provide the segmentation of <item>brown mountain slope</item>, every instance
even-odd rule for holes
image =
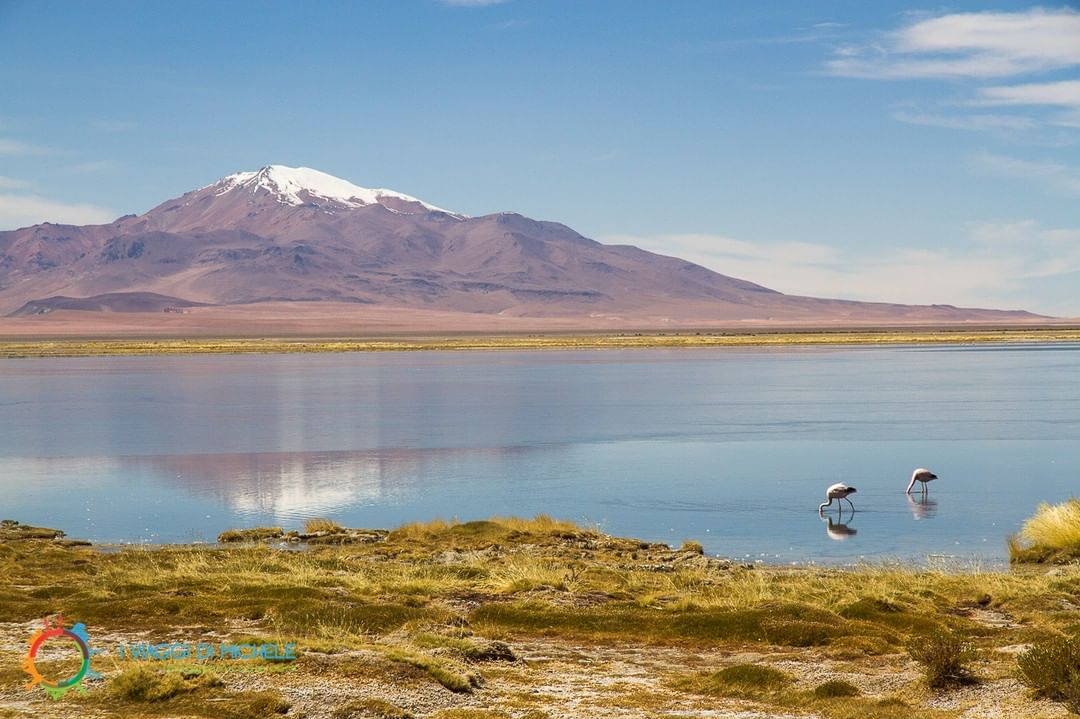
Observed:
[[[81,227],[47,224],[0,233],[0,314],[49,309],[43,298],[65,297],[66,308],[78,307],[69,299],[110,297],[105,306],[95,300],[80,305],[87,309],[160,311],[162,302],[145,302],[147,295],[163,295],[172,304],[238,305],[316,301],[522,317],[687,323],[757,320],[805,322],[903,322],[1010,321],[1036,318],[1029,313],[841,301],[790,296],[677,259],[626,246],[602,245],[558,223],[535,221],[512,212],[468,218],[388,190],[369,190],[312,170],[271,166],[254,173],[239,173],[164,203],[140,216],[125,216],[108,225]],[[140,293],[141,300],[119,301],[117,294]]]

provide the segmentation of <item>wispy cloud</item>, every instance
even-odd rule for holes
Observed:
[[[613,235],[602,239],[607,242],[637,245],[651,251],[682,257],[724,274],[756,282],[790,294],[916,304],[945,304],[1000,308],[1020,308],[1071,315],[1080,315],[1080,300],[1073,298],[1065,304],[1037,303],[1039,283],[1049,278],[1080,274],[1080,229],[1043,229],[1033,220],[1007,223],[972,223],[956,249],[922,248],[845,251],[826,244],[779,242],[753,243],[713,234],[689,234],[646,236]]]
[[[827,72],[843,76],[879,79],[939,78],[997,78],[1069,68],[1080,65],[1080,12],[1069,8],[1053,9],[1036,8],[1023,12],[954,13],[932,17],[918,17],[903,27],[883,34],[871,42],[840,47],[826,65]]]
[[[894,119],[908,124],[938,127],[950,129],[980,131],[1018,131],[1034,129],[1041,124],[1031,118],[1022,116],[991,114],[957,114],[951,115],[898,110],[891,113]]]
[[[1064,81],[985,87],[979,89],[976,97],[968,104],[980,106],[999,106],[1057,108],[1060,112],[1048,118],[1047,123],[1067,127],[1080,128],[1080,80],[1068,80]]]
[[[826,71],[839,76],[881,80],[946,80],[972,86],[969,96],[938,102],[923,111],[900,108],[891,114],[896,121],[915,125],[990,133],[1012,141],[1019,140],[1040,145],[1066,145],[1075,142],[1071,129],[1080,127],[1080,80],[1031,81],[1015,84],[1001,84],[1002,78],[1052,72],[1073,71],[1080,66],[1080,11],[1066,7],[1057,9],[1035,8],[1018,12],[974,12],[933,15],[909,13],[907,22],[897,29],[881,32],[858,43],[839,46],[825,65]],[[973,108],[998,108],[1002,111],[988,112]],[[993,81],[998,84],[979,87]]]
[[[1042,229],[1037,221],[1031,220],[1024,220],[1004,223],[982,222],[970,223],[971,237],[974,241],[984,245],[995,246],[1005,246],[1010,245],[1019,246],[1036,245],[1048,247],[1062,247],[1075,246],[1080,251],[1080,229]]]
[[[106,208],[86,203],[69,203],[27,194],[18,194],[0,193],[0,229],[13,229],[43,222],[53,222],[61,224],[98,224],[110,222],[117,217],[116,213]]]
[[[1028,106],[1036,105],[1080,108],[1080,80],[1063,81],[1044,83],[1034,83],[1006,86],[994,86],[986,87],[978,89],[978,99],[972,104],[991,105]]]
[[[0,156],[33,155],[41,155],[54,154],[56,151],[52,148],[46,147],[8,138],[0,138]]]
[[[975,158],[976,168],[1000,176],[1036,182],[1058,193],[1080,197],[1080,173],[1077,169],[1056,161],[1035,161],[983,152]]]

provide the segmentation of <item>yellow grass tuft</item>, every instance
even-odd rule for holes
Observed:
[[[546,514],[539,514],[530,519],[513,516],[509,517],[493,517],[491,521],[513,531],[532,533],[581,533],[588,530],[572,522],[563,520],[557,520]]]
[[[1034,515],[1025,522],[1018,538],[1011,538],[1009,544],[1010,557],[1014,561],[1065,561],[1080,556],[1080,499],[1072,498],[1063,503],[1052,505],[1046,503],[1040,504]]]
[[[1080,548],[1080,500],[1074,498],[1057,505],[1041,504],[1035,515],[1026,522],[1022,531],[1022,536],[1032,543],[1061,549]]]
[[[335,534],[345,531],[338,523],[328,519],[319,518],[308,520],[305,524],[305,534],[326,533]]]
[[[700,542],[693,540],[685,540],[680,547],[680,551],[693,553],[703,555],[704,553],[704,547]]]
[[[392,539],[396,541],[411,541],[427,542],[447,536],[454,536],[460,539],[493,540],[500,536],[512,533],[564,537],[577,536],[595,532],[569,521],[557,520],[545,514],[540,514],[532,518],[510,517],[493,517],[487,520],[463,522],[454,518],[449,521],[439,518],[428,521],[405,524],[392,531]]]
[[[442,534],[451,528],[461,524],[457,517],[447,521],[441,518],[437,518],[426,522],[415,522],[404,524],[392,530],[394,539],[423,539],[435,535]]]

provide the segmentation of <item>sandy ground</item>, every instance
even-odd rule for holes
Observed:
[[[808,321],[729,320],[677,322],[663,316],[624,318],[610,314],[584,317],[525,317],[323,302],[313,303],[267,303],[191,309],[185,313],[126,313],[58,311],[44,315],[21,317],[0,317],[0,338],[100,337],[117,338],[134,337],[354,337],[409,334],[560,332],[584,332],[692,329],[750,330],[878,328],[883,325],[842,321]],[[891,322],[886,328],[1062,327],[1080,325],[1080,319],[1037,320],[1026,322],[967,322],[928,326],[926,322]]]

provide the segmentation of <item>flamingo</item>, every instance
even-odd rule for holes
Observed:
[[[819,507],[819,515],[826,507],[831,506],[834,499],[838,501],[838,505],[843,500],[847,500],[853,511],[854,507],[847,495],[857,492],[855,487],[850,487],[842,483],[837,483],[828,487],[826,491],[828,502],[822,503]]]
[[[927,483],[938,478],[936,474],[925,468],[916,468],[913,472],[910,482],[906,490],[906,494],[910,495],[916,482],[922,482],[922,492],[927,492]]]

